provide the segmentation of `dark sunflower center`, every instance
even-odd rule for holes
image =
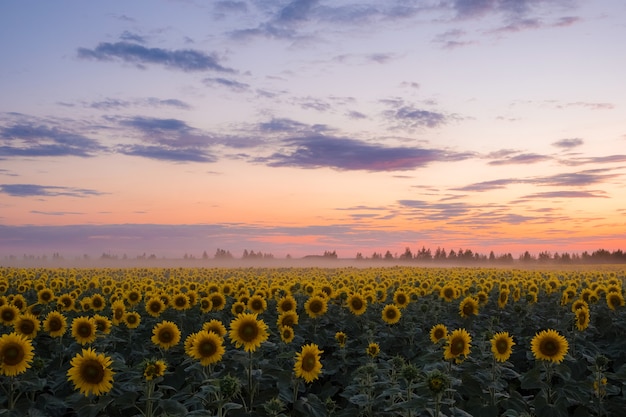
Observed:
[[[444,291],[444,296],[447,298],[452,298],[454,294],[454,293],[453,289],[449,288],[446,288]]]
[[[316,313],[320,313],[323,309],[323,304],[322,302],[318,300],[314,300],[309,304],[309,308],[311,312]]]
[[[91,359],[84,361],[80,368],[80,373],[82,380],[89,384],[98,384],[102,382],[104,378],[105,374],[104,368],[100,362],[94,359]]]
[[[48,323],[49,327],[51,331],[59,331],[61,330],[63,326],[62,322],[59,318],[53,317]]]
[[[474,314],[474,308],[472,304],[468,303],[466,303],[463,308],[463,311],[465,315],[470,315]]]
[[[207,357],[211,356],[215,353],[217,349],[213,341],[209,340],[204,340],[199,344],[198,349],[198,350],[202,356]]]
[[[161,308],[161,304],[158,302],[152,302],[151,304],[150,302],[149,308],[151,312],[160,312]]]
[[[96,323],[96,329],[99,331],[104,331],[107,329],[107,325],[105,321],[103,320],[97,320]]]
[[[361,299],[357,298],[354,298],[351,303],[352,307],[356,310],[359,310],[363,308],[363,302]]]
[[[436,339],[440,339],[444,337],[444,333],[443,329],[437,328],[434,332],[434,336]]]
[[[499,354],[505,354],[508,350],[508,344],[506,340],[501,339],[496,342],[496,350],[497,350]]]
[[[450,350],[452,354],[456,356],[464,352],[465,344],[464,340],[457,338],[458,339],[453,339],[450,344],[451,344],[451,348]]]
[[[33,333],[35,329],[35,327],[34,323],[30,320],[25,320],[20,323],[20,324],[19,328],[21,333],[25,335],[29,335]]]
[[[41,294],[41,299],[44,301],[49,301],[51,298],[51,293],[50,293],[46,291]]]
[[[2,355],[2,364],[10,366],[14,366],[20,363],[24,359],[25,353],[21,345],[14,343],[10,343],[5,346],[1,353]]]
[[[292,310],[294,306],[293,305],[290,301],[284,301],[281,306],[283,311],[288,311]]]
[[[386,317],[389,319],[395,319],[397,315],[395,310],[393,309],[388,309],[386,312]]]
[[[139,298],[139,294],[134,292],[129,294],[129,300],[133,302],[137,301]]]
[[[201,307],[202,309],[206,309],[210,308],[211,305],[209,301],[207,300],[202,300],[201,303]]]
[[[258,326],[254,323],[245,323],[240,329],[240,336],[245,342],[249,342],[253,341],[256,337],[258,333]]]
[[[253,302],[251,304],[252,309],[255,310],[261,310],[263,307],[262,301],[260,300],[253,300]]]
[[[182,297],[178,297],[177,299],[176,297],[175,303],[177,306],[182,307],[186,305],[186,299]]]
[[[551,357],[557,354],[559,350],[559,345],[557,341],[552,339],[546,339],[541,343],[540,348],[541,353],[547,356]]]
[[[244,309],[243,305],[237,305],[235,309],[235,312],[238,314],[243,313]]]
[[[15,315],[13,310],[7,309],[2,312],[2,319],[7,322],[10,322],[14,320],[15,319]]]
[[[302,370],[309,372],[313,371],[315,369],[316,361],[315,355],[311,354],[305,354],[302,359]]]
[[[401,304],[401,305],[406,303],[406,297],[403,295],[398,295],[397,298],[396,297],[398,303]]]
[[[94,308],[98,308],[102,307],[102,300],[98,298],[94,298],[93,300],[92,298],[92,305]]]
[[[214,307],[217,308],[221,307],[223,303],[221,297],[217,296],[218,297],[213,297],[211,300]]]
[[[120,319],[123,317],[124,313],[125,312],[121,309],[116,309],[114,313],[114,317],[119,320]]]
[[[88,337],[92,335],[92,328],[88,323],[84,323],[77,327],[77,333],[82,337]]]
[[[164,329],[159,332],[159,339],[161,342],[168,343],[172,341],[174,336],[173,336],[172,332],[168,329]]]

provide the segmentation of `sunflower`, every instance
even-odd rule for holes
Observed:
[[[444,358],[447,360],[453,359],[460,360],[469,355],[471,346],[471,337],[469,333],[464,329],[457,329],[447,336],[447,343],[444,352]]]
[[[280,334],[281,340],[285,343],[291,343],[293,340],[295,336],[294,330],[292,327],[288,326],[282,326],[280,329]]]
[[[587,310],[589,306],[588,303],[581,299],[578,299],[573,302],[571,308],[573,313],[574,312],[581,308],[587,308]]]
[[[177,325],[170,321],[163,321],[157,324],[153,328],[153,335],[150,340],[157,346],[165,350],[166,350],[178,344],[181,338],[181,333]]]
[[[137,304],[141,301],[142,297],[141,292],[138,290],[134,289],[129,291],[124,295],[124,299],[128,302],[130,306],[133,306]]]
[[[96,339],[96,335],[97,327],[95,322],[92,318],[85,316],[81,316],[73,319],[72,324],[71,332],[72,336],[76,341],[82,345],[86,344],[91,343]]]
[[[129,329],[134,329],[138,327],[140,323],[141,319],[141,317],[137,312],[133,311],[129,312],[127,312],[124,316],[123,320],[126,325]]]
[[[625,301],[624,298],[621,293],[617,292],[608,292],[605,296],[606,301],[608,306],[611,310],[616,310],[618,306],[619,307],[623,307],[625,305]]]
[[[70,294],[63,294],[57,298],[57,305],[61,310],[62,311],[70,311],[73,309],[74,305],[74,300]]]
[[[104,297],[99,294],[94,294],[91,298],[91,308],[96,311],[102,311],[106,306],[106,301]]]
[[[262,313],[267,309],[267,304],[266,299],[259,295],[253,295],[248,301],[247,306],[249,310],[253,313],[261,314]]]
[[[579,331],[583,331],[584,330],[589,326],[590,320],[590,316],[589,309],[585,307],[582,307],[575,311],[576,321],[576,326]]]
[[[201,365],[206,366],[219,362],[225,352],[223,344],[223,339],[215,333],[202,330],[196,333],[190,343],[188,351],[189,356],[200,361]]]
[[[20,312],[22,312],[26,310],[28,306],[28,303],[25,297],[21,294],[16,294],[11,301],[13,305],[17,307],[18,308]]]
[[[212,332],[216,334],[221,337],[223,337],[226,335],[227,331],[225,327],[221,321],[216,319],[213,319],[203,324],[202,329],[208,332]]]
[[[190,306],[190,305],[188,296],[184,293],[178,293],[173,296],[172,304],[173,308],[179,311],[185,310],[191,307]]]
[[[373,358],[379,355],[380,351],[380,347],[378,343],[376,343],[372,342],[371,344],[370,342],[366,348],[366,351],[367,355]]]
[[[435,344],[442,340],[446,339],[448,337],[448,333],[447,328],[445,325],[441,324],[437,324],[431,328],[429,335],[430,335],[430,340]]]
[[[70,363],[71,367],[67,373],[68,380],[72,382],[75,388],[79,390],[83,395],[88,396],[92,394],[99,396],[99,395],[108,393],[113,387],[113,372],[110,367],[112,363],[111,358],[104,355],[96,353],[92,348],[82,349],[82,353],[76,354]]]
[[[48,332],[51,337],[61,337],[66,333],[67,329],[67,320],[65,316],[60,312],[52,311],[45,318],[43,323],[45,332]]]
[[[277,325],[279,328],[283,326],[288,326],[293,328],[294,326],[298,324],[299,320],[299,318],[298,314],[294,311],[287,311],[280,314],[279,315],[277,319]]]
[[[568,351],[569,345],[567,340],[555,330],[550,329],[548,330],[544,330],[536,334],[531,341],[531,349],[534,356],[537,359],[545,360],[557,363],[562,362]]]
[[[304,307],[306,312],[308,316],[312,318],[316,318],[324,315],[327,311],[327,301],[325,298],[315,295],[317,296],[312,296],[305,302]]]
[[[212,305],[212,310],[215,311],[219,311],[223,310],[226,304],[226,300],[224,295],[218,292],[210,294],[209,298],[211,299]]]
[[[13,377],[26,371],[31,365],[34,355],[34,351],[31,340],[22,335],[13,332],[9,334],[5,334],[0,337],[0,375]]]
[[[323,351],[319,350],[318,345],[312,343],[307,345],[302,346],[301,352],[296,352],[296,361],[294,367],[295,376],[303,378],[308,383],[312,382],[318,378],[322,371],[322,365],[320,360],[320,356]]]
[[[297,302],[295,298],[290,295],[286,295],[284,296],[278,300],[276,307],[279,314],[284,313],[288,311],[296,311],[297,309]]]
[[[427,385],[430,391],[435,394],[438,394],[445,390],[450,384],[450,380],[448,376],[440,371],[436,369],[436,370],[432,371],[427,374],[426,379]]]
[[[461,317],[466,318],[477,315],[479,306],[478,301],[473,297],[469,296],[464,298],[459,305],[459,313]]]
[[[404,291],[399,289],[394,292],[393,299],[395,304],[400,308],[405,308],[410,302],[410,298],[408,294]]]
[[[347,304],[352,314],[356,316],[360,316],[360,315],[364,314],[367,309],[367,301],[361,294],[355,293],[349,296],[347,300]]]
[[[143,375],[146,381],[150,381],[155,378],[162,377],[165,373],[167,369],[167,363],[163,360],[152,360],[145,362],[145,365]]]
[[[445,300],[446,302],[450,302],[457,297],[457,292],[458,294],[457,288],[452,284],[447,284],[441,288],[439,294],[439,296]]]
[[[500,362],[504,362],[507,361],[512,353],[512,348],[515,344],[512,337],[510,336],[508,332],[501,332],[496,334],[490,339],[491,345],[491,350],[493,353],[495,359]]]
[[[394,304],[388,304],[383,308],[382,313],[382,319],[388,324],[394,324],[398,323],[401,317],[401,312],[399,308]]]
[[[30,339],[34,339],[41,326],[39,319],[35,316],[28,313],[26,313],[19,316],[17,320],[14,323],[14,328],[17,333],[22,335]]]
[[[510,292],[508,289],[501,289],[498,298],[498,308],[503,309],[506,305],[508,301],[508,297]]]
[[[126,314],[126,309],[125,304],[120,300],[118,300],[113,302],[111,306],[112,314],[112,322],[115,326],[119,324],[123,321]]]
[[[158,297],[151,297],[146,301],[144,306],[146,311],[150,316],[155,317],[159,317],[161,313],[165,310],[165,305],[162,300]]]
[[[92,317],[95,322],[97,331],[101,333],[102,334],[110,334],[112,328],[112,324],[111,320],[107,317],[97,314],[96,314]]]
[[[245,312],[247,307],[245,303],[241,301],[237,301],[232,304],[231,309],[231,313],[235,316],[236,316]]]
[[[38,299],[38,303],[43,304],[47,304],[54,300],[54,294],[52,290],[48,288],[44,288],[40,290],[39,290],[37,294]]]
[[[253,313],[242,313],[231,321],[229,334],[230,338],[238,348],[243,346],[245,351],[249,352],[253,352],[268,338],[267,327],[263,320],[257,320],[257,314]]]
[[[12,304],[5,304],[0,307],[0,322],[5,325],[9,326],[13,324],[18,318],[20,314],[20,310],[16,306]]]
[[[344,348],[346,344],[347,340],[347,336],[344,332],[340,331],[335,333],[335,338],[338,343],[340,348]]]
[[[213,305],[210,298],[208,297],[202,297],[200,300],[200,309],[203,313],[207,313],[211,311],[213,307]]]

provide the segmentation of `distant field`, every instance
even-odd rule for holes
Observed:
[[[273,267],[203,268],[180,267],[34,268],[0,267],[0,407],[13,411],[13,415],[159,416],[164,415],[228,416],[468,416],[556,416],[619,415],[626,407],[626,310],[623,293],[626,269],[623,265],[513,268],[367,266],[360,268],[338,264],[342,267]]]

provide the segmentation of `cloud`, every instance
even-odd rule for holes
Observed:
[[[521,198],[524,199],[551,199],[555,198],[557,199],[564,198],[568,199],[573,198],[608,198],[605,191],[597,190],[595,191],[560,191],[544,192],[526,195]]]
[[[120,36],[119,38],[124,41],[130,41],[138,43],[146,43],[145,38],[140,35],[128,31],[124,31]]]
[[[424,127],[435,128],[448,123],[451,117],[440,113],[417,108],[412,105],[406,104],[402,99],[386,99],[380,101],[392,108],[383,112],[383,116],[388,120],[388,122],[398,128],[407,128],[411,129]]]
[[[25,117],[15,123],[0,127],[0,160],[4,157],[35,157],[58,156],[72,156],[89,157],[106,149],[95,140],[54,126],[49,126],[35,120],[30,120]]]
[[[178,99],[161,99],[153,97],[144,98],[131,100],[125,100],[110,98],[105,99],[88,103],[84,103],[84,106],[100,110],[110,110],[120,108],[127,108],[135,106],[144,107],[171,107],[186,110],[191,109],[190,105]]]
[[[163,146],[131,145],[120,145],[117,149],[120,153],[131,156],[137,156],[152,159],[162,160],[176,162],[217,162],[217,157],[211,154],[206,151],[195,148],[177,148],[169,146]]]
[[[315,135],[289,139],[282,142],[286,153],[276,153],[266,158],[259,158],[255,161],[275,167],[292,167],[309,168],[328,167],[341,170],[390,171],[409,170],[425,166],[433,162],[446,161],[456,161],[469,158],[470,154],[463,154],[448,152],[441,150],[410,147],[388,147],[353,139]]]
[[[595,157],[587,157],[571,158],[560,162],[566,165],[575,166],[589,164],[606,164],[626,162],[626,155],[607,155],[609,156]]]
[[[502,159],[495,160],[488,163],[490,165],[498,165],[521,164],[532,164],[552,159],[552,158],[548,156],[531,153],[524,153]]]
[[[559,148],[570,149],[580,146],[584,143],[583,139],[577,138],[572,138],[568,139],[563,139],[552,143],[552,145]]]
[[[207,85],[212,86],[218,85],[216,86],[223,86],[228,88],[233,91],[238,92],[243,92],[249,90],[250,86],[249,84],[244,83],[229,79],[217,77],[218,78],[206,78],[202,81]]]
[[[509,185],[514,184],[530,184],[540,186],[569,187],[578,187],[587,186],[595,184],[604,183],[609,180],[621,176],[618,174],[607,174],[612,170],[604,169],[597,169],[595,170],[589,170],[578,172],[557,174],[544,177],[511,178],[494,180],[475,183],[461,187],[451,189],[457,191],[476,191],[481,192],[505,188]]]
[[[33,184],[0,184],[0,193],[4,193],[16,197],[44,196],[47,197],[61,196],[84,197],[104,194],[95,190],[58,186],[48,186]]]
[[[216,71],[221,72],[234,73],[234,70],[220,65],[216,57],[197,50],[190,49],[168,50],[160,48],[148,48],[140,44],[125,42],[118,42],[114,43],[102,42],[95,49],[82,48],[78,48],[78,57],[84,59],[93,59],[99,61],[113,61],[118,60],[124,62],[136,64],[139,67],[143,69],[145,64],[153,64],[162,65],[167,68],[188,72],[199,71]]]

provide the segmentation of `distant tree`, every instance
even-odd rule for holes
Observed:
[[[229,251],[217,248],[215,255],[215,259],[232,259],[233,257],[231,253]]]
[[[323,255],[324,259],[325,258],[337,259],[338,257],[338,256],[335,250],[331,251],[333,252],[329,251],[325,251]]]
[[[208,254],[207,254],[206,250],[204,251],[203,251],[202,255],[202,259],[205,260],[209,258]]]
[[[493,251],[490,251],[489,258],[488,257],[489,262],[494,262],[496,259],[495,255]]]
[[[379,260],[383,258],[383,255],[379,253],[375,252],[374,252],[371,259],[375,260]]]
[[[424,261],[425,260],[432,260],[432,256],[430,248],[428,249],[424,248],[426,247],[424,246],[420,249],[416,255],[416,259]]]
[[[400,259],[405,260],[409,260],[413,259],[413,255],[409,247],[406,247],[404,253],[400,255]]]
[[[363,260],[364,258],[361,252],[357,252],[356,257],[357,260]]]
[[[386,260],[390,260],[394,259],[394,257],[389,250],[387,250],[384,256],[385,261]]]
[[[446,260],[447,256],[445,249],[442,249],[438,247],[436,251],[435,252],[434,259],[437,260],[442,260],[440,261]]]

